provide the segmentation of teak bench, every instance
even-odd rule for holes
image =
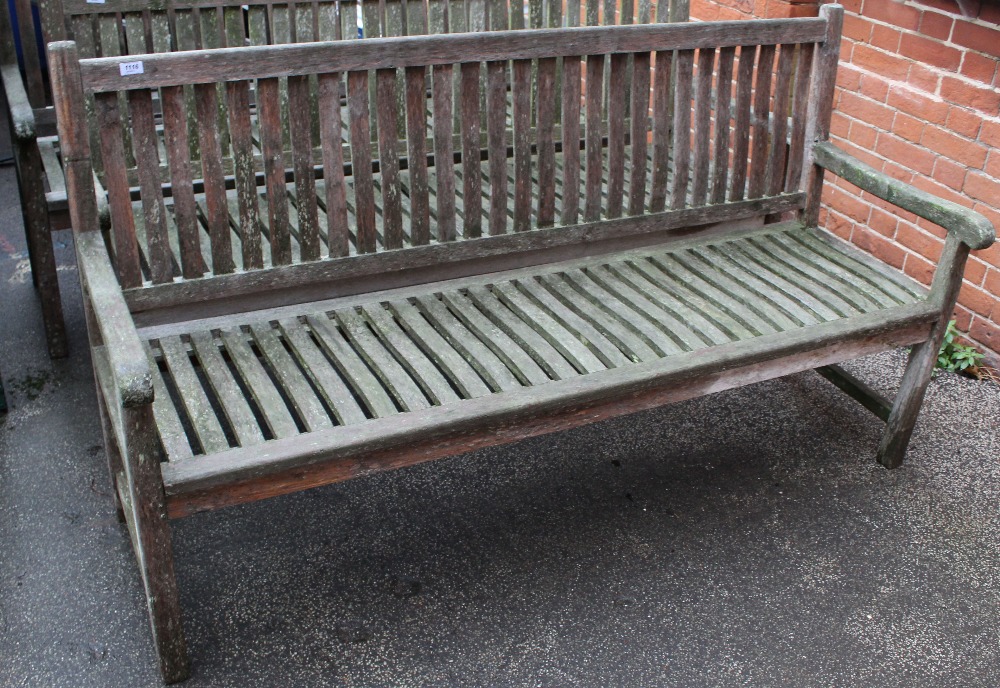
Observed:
[[[659,0],[654,6],[647,0],[616,2],[592,0],[544,0],[430,0],[426,4],[412,0],[276,0],[114,0],[42,0],[37,23],[30,0],[15,0],[13,4],[23,60],[19,66],[12,41],[0,42],[0,71],[9,106],[9,119],[33,279],[39,293],[50,356],[61,357],[68,353],[51,231],[68,227],[66,189],[52,109],[47,106],[47,85],[36,42],[36,28],[43,41],[75,39],[81,58],[101,57],[243,46],[341,40],[390,36],[551,27],[581,24],[600,25],[686,21],[689,0]],[[197,114],[192,98],[186,99],[193,160],[198,160]],[[7,3],[0,4],[0,36],[12,35],[13,27]],[[92,137],[97,184],[103,182],[103,167],[96,138]],[[224,102],[219,104],[221,144],[228,145]],[[126,151],[132,163],[128,130],[124,131]]]
[[[889,468],[900,465],[957,293],[968,251],[991,245],[994,230],[984,217],[896,182],[827,144],[842,17],[840,6],[825,5],[820,18],[455,34],[79,60],[73,42],[50,46],[61,144],[110,468],[147,590],[153,635],[166,681],[182,680],[189,671],[172,562],[169,519],[513,441],[901,346],[914,346],[899,395],[891,405],[834,367],[823,370],[888,421],[877,458]],[[946,245],[930,290],[817,228],[824,169],[949,230]],[[112,225],[107,240],[100,231],[86,104],[93,97]],[[183,102],[192,88],[199,107],[200,158],[193,162]],[[227,171],[214,110],[219,93],[226,93],[232,168]],[[121,136],[128,125],[135,167]]]

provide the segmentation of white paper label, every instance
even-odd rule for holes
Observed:
[[[120,75],[123,76],[135,75],[144,73],[144,66],[142,61],[135,61],[137,62],[120,63]]]
[[[105,4],[106,0],[86,0],[87,5],[88,4]]]

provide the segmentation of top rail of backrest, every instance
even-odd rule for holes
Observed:
[[[81,60],[83,89],[90,93],[280,77],[301,76],[324,73],[541,58],[764,45],[824,42],[829,24],[821,18],[681,24],[549,29],[371,39],[349,43],[335,42],[220,49],[185,53],[170,53]],[[141,70],[123,76],[124,64],[142,62]]]

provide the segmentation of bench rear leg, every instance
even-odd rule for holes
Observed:
[[[51,358],[61,358],[69,354],[50,224],[42,181],[43,167],[37,147],[15,143],[14,148],[25,232],[34,285],[39,294],[49,354]]]
[[[128,452],[126,469],[130,475],[120,473],[117,480],[119,494],[129,528],[145,591],[152,633],[162,675],[166,684],[186,680],[190,672],[181,616],[178,590],[174,569],[171,536],[160,470],[162,451],[156,432],[151,405],[141,407],[124,409],[125,430]]]

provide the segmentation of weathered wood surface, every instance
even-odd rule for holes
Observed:
[[[163,674],[173,681],[187,672],[165,519],[296,490],[566,428],[903,345],[918,345],[892,411],[859,381],[825,370],[888,421],[879,460],[894,467],[905,450],[969,249],[993,241],[981,218],[928,199],[850,161],[825,143],[840,21],[839,7],[824,7],[821,19],[655,26],[650,2],[542,2],[489,4],[478,14],[466,3],[364,3],[365,41],[345,40],[359,29],[351,13],[320,15],[325,3],[248,4],[246,37],[240,10],[213,4],[177,18],[185,45],[289,44],[143,57],[143,74],[120,76],[118,51],[163,49],[158,10],[117,20],[74,20],[104,57],[78,63],[69,44],[54,46],[69,209],[74,219],[106,436],[118,444],[109,461],[143,574]],[[823,167],[948,227],[951,234],[931,292],[832,236],[811,228]],[[110,203],[111,243],[104,248],[93,189],[94,167],[86,116],[88,106],[100,123],[98,146]],[[656,7],[657,22],[687,10],[676,0]],[[796,210],[797,221],[773,222]]]
[[[749,232],[738,238],[703,239],[676,249],[646,250],[522,270],[510,279],[501,274],[447,285],[428,284],[397,300],[371,301],[362,296],[331,311],[299,311],[306,319],[282,316],[279,329],[250,314],[239,316],[249,329],[228,325],[221,339],[204,330],[160,338],[151,345],[180,401],[175,410],[192,432],[187,444],[199,448],[192,458],[185,449],[176,460],[178,472],[208,470],[215,454],[245,448],[258,452],[259,438],[291,437],[323,427],[364,425],[370,419],[403,416],[433,407],[474,404],[494,393],[522,394],[502,381],[514,379],[529,388],[614,370],[657,365],[660,361],[694,355],[699,351],[781,335],[794,338],[818,328],[849,332],[855,323],[924,322],[935,310],[918,287],[905,291],[870,266],[841,253],[814,234],[791,224]],[[264,425],[251,435],[233,421],[233,401],[216,390],[247,389],[258,408],[279,408],[294,421],[283,432]],[[204,366],[206,349],[239,362],[236,366],[215,371],[216,381],[197,385],[188,360],[196,354]],[[337,414],[327,399],[360,399],[363,405],[352,415]],[[470,341],[478,349],[494,352],[470,368]],[[310,386],[284,351],[296,351]],[[326,355],[316,355],[317,342]],[[253,417],[243,412],[241,424]]]
[[[187,54],[180,52],[143,56],[144,72],[123,77],[119,66],[135,57],[114,57],[85,60],[82,65],[84,89],[89,93],[126,88],[154,88],[186,82],[193,77],[201,81],[223,81],[235,75],[247,79],[297,76],[324,71],[351,71],[455,64],[470,61],[518,60],[587,55],[644,52],[661,49],[691,50],[755,44],[800,43],[816,42],[826,37],[827,22],[820,19],[799,20],[761,20],[753,22],[709,22],[669,25],[642,25],[545,29],[530,32],[518,31],[380,38],[343,43],[292,44],[257,48],[205,50]]]

